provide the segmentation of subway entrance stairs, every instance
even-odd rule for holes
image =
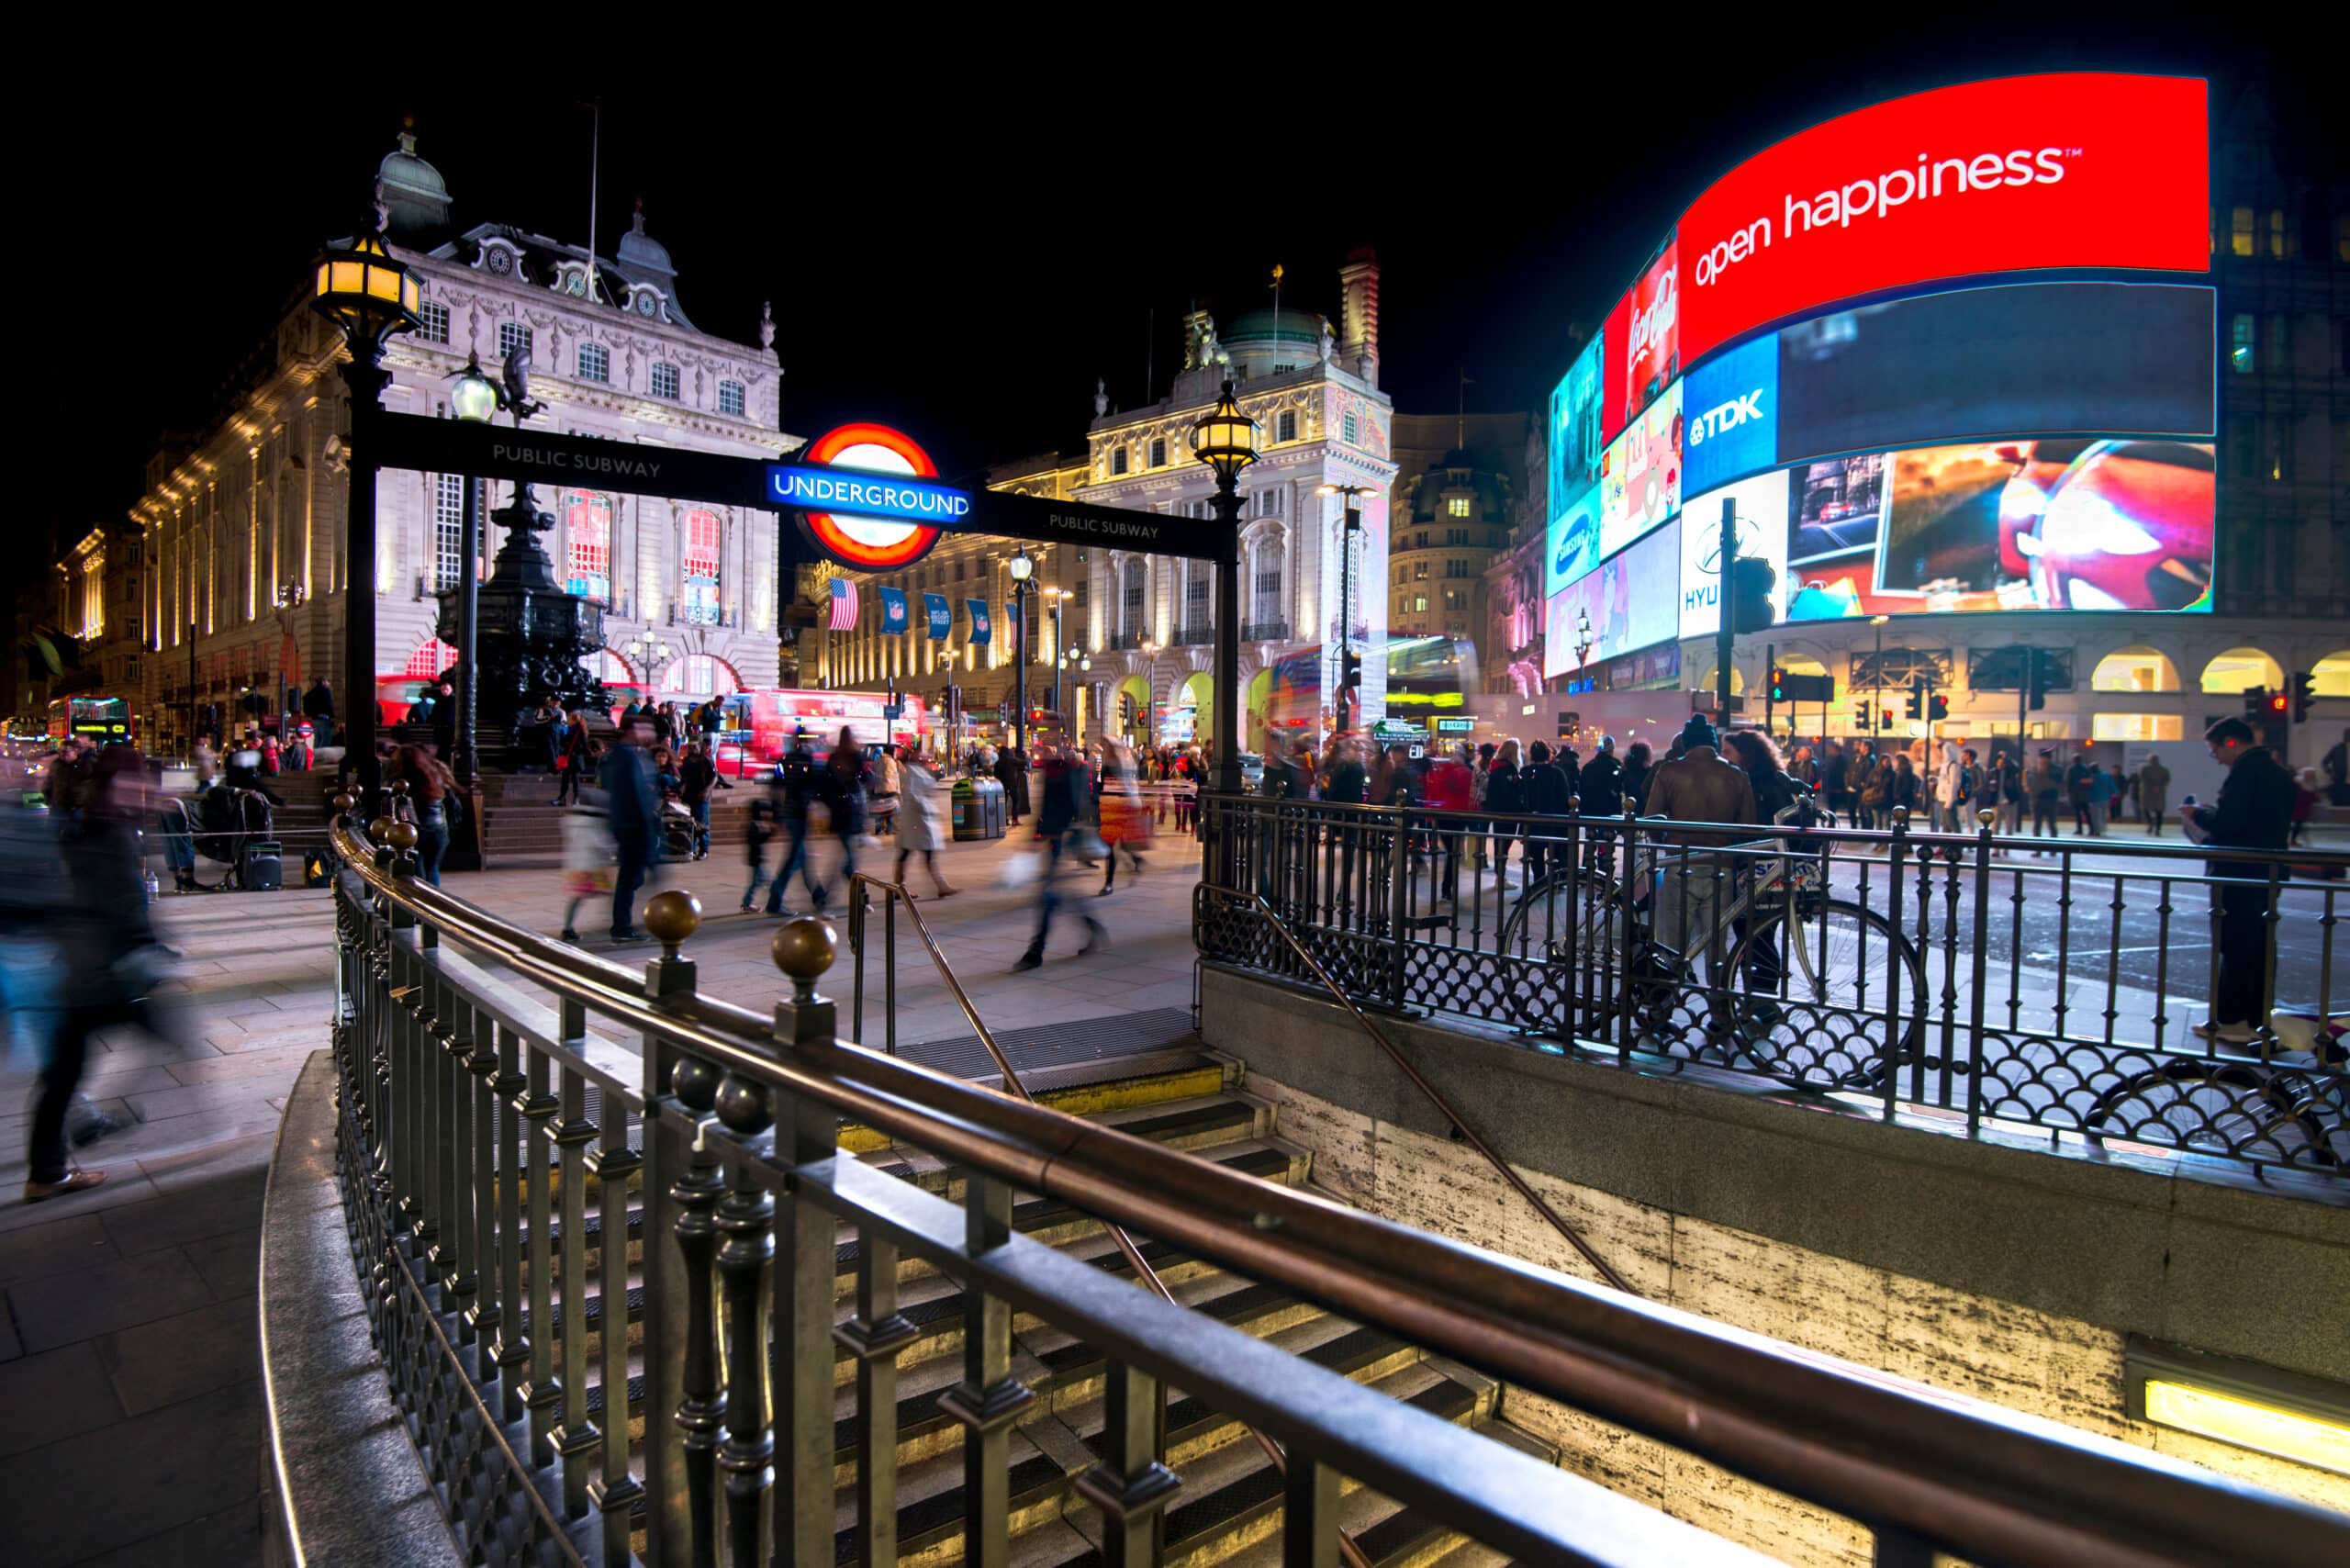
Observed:
[[[1241,1064],[1201,1047],[1184,1013],[1166,1010],[997,1036],[1038,1102],[1275,1184],[1310,1186],[1310,1157],[1281,1137],[1274,1106],[1248,1093]],[[1380,1392],[1551,1463],[1556,1450],[1508,1423],[1499,1384],[1381,1331],[1348,1321],[1280,1287],[1252,1282],[1162,1242],[1136,1236],[1136,1248],[1181,1304]],[[1103,1352],[1024,1315],[1014,1316],[1012,1375],[1035,1395],[1016,1419],[1011,1457],[1012,1562],[1023,1568],[1074,1568],[1102,1562],[1100,1517],[1075,1483],[1095,1462],[1105,1417]],[[899,1313],[908,1326],[897,1351],[899,1561],[945,1564],[963,1558],[963,1428],[939,1403],[961,1379],[967,1292],[930,1265],[901,1257]],[[1166,1562],[1181,1568],[1278,1562],[1283,1484],[1271,1461],[1239,1421],[1176,1388],[1167,1392],[1164,1462],[1181,1480],[1162,1513]],[[1506,1558],[1365,1488],[1342,1497],[1342,1521],[1370,1562],[1383,1568],[1500,1563]],[[1058,1201],[1021,1193],[1012,1206],[1013,1229],[1129,1282],[1134,1271],[1102,1224]],[[835,1339],[835,1562],[856,1562],[857,1359],[846,1339]],[[851,1125],[839,1145],[867,1166],[952,1199],[963,1194],[961,1174],[930,1155]],[[639,1268],[644,1238],[641,1192],[629,1204],[629,1438],[641,1463],[646,1400],[638,1328],[644,1305]],[[905,1047],[901,1054],[982,1083],[996,1076],[976,1037]],[[611,1393],[598,1377],[610,1307],[589,1282],[586,1304],[589,1417],[602,1429]],[[855,1319],[859,1237],[845,1225],[836,1234],[835,1324]],[[597,1279],[603,1237],[590,1187],[586,1280]],[[560,1330],[563,1281],[548,1282],[550,1317]]]

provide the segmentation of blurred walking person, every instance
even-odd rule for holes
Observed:
[[[1039,969],[1052,922],[1066,902],[1059,889],[1066,838],[1081,816],[1083,799],[1089,790],[1084,766],[1056,745],[1045,746],[1043,776],[1036,804],[1035,834],[1042,847],[1043,863],[1037,879],[1037,923],[1028,948],[1013,967],[1013,973]],[[1107,938],[1106,927],[1082,910],[1071,909],[1084,925],[1087,936],[1077,956],[1082,958],[1094,952]]]
[[[635,943],[649,939],[633,924],[634,901],[657,856],[660,842],[659,808],[647,751],[654,738],[654,725],[641,714],[624,721],[620,742],[605,749],[599,779],[607,801],[608,826],[614,846],[617,865],[612,886],[611,941]]]
[[[81,792],[81,816],[59,844],[63,874],[49,883],[62,898],[32,913],[62,958],[53,983],[61,989],[57,1021],[29,1129],[25,1201],[31,1203],[94,1187],[106,1180],[105,1171],[74,1170],[67,1151],[67,1119],[84,1071],[91,1036],[98,1030],[126,1022],[148,1025],[143,1003],[153,985],[162,979],[165,955],[149,923],[139,829],[151,816],[151,775],[146,760],[133,745],[108,746],[100,753]]]
[[[898,767],[899,798],[896,817],[897,857],[894,880],[905,887],[910,857],[920,854],[938,898],[953,896],[958,890],[947,884],[939,872],[936,857],[945,841],[951,804],[948,786],[936,774],[930,760],[911,750]]]

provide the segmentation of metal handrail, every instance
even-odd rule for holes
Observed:
[[[852,885],[867,884],[903,901],[915,929],[968,1022],[971,1025],[1002,1075],[1006,1093],[1026,1104],[1037,1103],[990,1030],[979,1015],[920,913],[912,892],[901,884],[858,871],[852,876]],[[1156,1270],[1145,1259],[1126,1228],[1112,1221],[1104,1226],[1141,1282],[1155,1294],[1173,1305],[1175,1298]],[[1244,1421],[1243,1426],[1278,1472],[1286,1477],[1288,1471],[1287,1454],[1281,1445],[1259,1428]],[[1342,1525],[1337,1531],[1338,1547],[1352,1568],[1371,1568],[1371,1563],[1350,1533]],[[885,963],[894,968],[894,949],[885,952]],[[1164,1391],[1158,1414],[1163,1427]],[[861,925],[862,902],[856,906]]]
[[[968,1169],[1159,1237],[1246,1275],[1286,1286],[1338,1312],[1882,1530],[1903,1532],[1969,1558],[2038,1563],[2296,1563],[2337,1560],[2350,1552],[2350,1527],[2341,1517],[2123,1443],[1845,1363],[1220,1168],[1190,1155],[843,1042],[777,1051],[768,1017],[699,993],[648,999],[642,976],[521,928],[397,872],[343,824],[334,840],[347,866],[371,889],[464,942],[506,950],[509,964],[555,991],[785,1094],[800,1095]]]
[[[1204,885],[1210,894],[1250,902],[1336,999],[1449,1123],[1614,1289],[1637,1296],[1642,1294],[1619,1273],[1470,1126],[1445,1097],[1337,984],[1260,894],[1241,891],[1210,882]]]

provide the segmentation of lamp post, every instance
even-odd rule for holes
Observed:
[[[1012,578],[1014,641],[1013,656],[1015,674],[1013,746],[1024,762],[1028,751],[1025,745],[1027,719],[1026,674],[1027,666],[1026,600],[1035,590],[1034,577],[1035,563],[1023,547],[1014,554],[1007,566]]]
[[[1154,641],[1145,640],[1140,645],[1140,651],[1145,654],[1147,662],[1146,681],[1146,701],[1144,744],[1146,749],[1155,749],[1157,743],[1155,718],[1156,656],[1160,647]]]
[[[1587,609],[1578,609],[1577,639],[1574,644],[1577,655],[1577,666],[1580,670],[1587,661],[1589,652],[1593,644]]]
[[[345,672],[350,692],[345,756],[353,760],[362,819],[373,816],[382,779],[375,751],[374,682],[375,627],[376,467],[370,428],[390,375],[380,364],[390,335],[420,325],[420,287],[415,276],[391,254],[381,235],[386,214],[379,207],[368,226],[348,241],[326,247],[315,265],[311,306],[341,330],[349,355],[340,367],[350,401],[350,452],[344,549]]]
[[[657,695],[659,676],[678,655],[664,637],[642,631],[632,636],[626,646],[632,663],[642,672],[647,698]]]
[[[1065,706],[1064,679],[1063,672],[1069,663],[1063,643],[1063,605],[1069,595],[1068,590],[1057,587],[1041,590],[1049,601],[1052,620],[1054,657],[1054,709],[1065,739],[1075,740]]]
[[[1875,670],[1876,700],[1874,711],[1874,717],[1871,738],[1881,733],[1884,727],[1884,688],[1882,658],[1883,645],[1883,629],[1889,620],[1888,616],[1881,614],[1872,617],[1872,624],[1875,631]]]
[[[1339,657],[1337,685],[1338,725],[1340,729],[1360,729],[1360,678],[1351,651],[1351,635],[1356,616],[1353,575],[1355,543],[1362,526],[1359,497],[1367,491],[1367,487],[1328,484],[1319,487],[1322,495],[1338,494],[1345,497],[1340,553]],[[1342,711],[1350,708],[1354,711],[1351,716]]]
[[[470,790],[476,779],[478,578],[476,566],[481,551],[480,481],[473,476],[464,476],[461,517],[461,579],[459,583],[459,679],[455,693],[454,769],[459,784]],[[503,389],[480,368],[477,355],[470,355],[466,366],[453,376],[450,402],[453,417],[466,422],[488,424],[507,400]]]
[[[1239,632],[1237,531],[1240,505],[1236,484],[1240,472],[1258,458],[1257,423],[1239,410],[1232,381],[1226,380],[1216,406],[1192,427],[1190,444],[1195,457],[1214,469],[1216,478],[1215,510],[1225,531],[1225,557],[1216,564],[1214,615],[1214,741],[1211,777],[1214,790],[1237,794],[1243,787],[1238,745],[1238,648]]]

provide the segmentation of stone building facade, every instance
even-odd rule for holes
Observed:
[[[1000,465],[990,473],[990,488],[1205,520],[1213,516],[1214,475],[1190,454],[1189,435],[1228,378],[1259,431],[1260,459],[1242,474],[1241,668],[1244,748],[1262,745],[1277,659],[1318,648],[1322,694],[1335,689],[1342,577],[1354,597],[1356,649],[1379,649],[1387,640],[1388,499],[1394,475],[1392,401],[1378,388],[1378,263],[1360,252],[1340,269],[1340,320],[1292,308],[1251,309],[1223,329],[1203,310],[1188,319],[1186,362],[1159,402],[1118,411],[1100,394],[1082,454],[1053,454]],[[1031,710],[1064,704],[1070,734],[1176,743],[1212,736],[1213,568],[1205,563],[1097,547],[1031,546],[1038,588],[1025,645]],[[988,712],[1011,702],[1014,686],[1010,562],[1018,542],[950,535],[917,566],[857,579],[863,604],[876,585],[947,596],[954,610],[954,635],[940,643],[923,636],[920,614],[906,635],[880,633],[868,612],[854,631],[818,630],[813,670],[822,685],[872,689],[893,678],[935,705],[951,674],[967,705]],[[1346,498],[1338,487],[1360,488],[1362,519],[1349,574],[1339,571]],[[1365,658],[1363,722],[1384,714],[1384,660]],[[989,603],[996,630],[985,645],[971,643],[968,599]],[[977,725],[977,733],[999,738],[1010,726],[1001,718]],[[1091,666],[1069,668],[1064,654]]]
[[[355,685],[375,687],[394,713],[454,655],[435,639],[436,589],[460,579],[463,479],[454,476],[389,471],[379,475],[376,558],[347,567],[343,543],[349,421],[338,334],[300,298],[292,301],[234,382],[241,389],[208,428],[158,450],[130,519],[143,543],[141,696],[161,720],[153,740],[177,739],[193,703],[233,708],[241,688],[269,693],[329,677],[343,703]],[[685,314],[670,254],[647,233],[641,204],[612,257],[498,223],[453,228],[448,187],[406,134],[377,173],[392,251],[422,282],[423,325],[391,340],[386,409],[448,418],[447,385],[474,354],[491,371],[519,344],[532,355],[532,394],[546,405],[532,428],[744,456],[776,457],[798,443],[777,430],[780,369],[769,319],[753,346],[706,333]],[[604,601],[610,650],[599,671],[609,683],[686,699],[777,681],[777,517],[765,511],[567,487],[538,498],[558,519],[543,542],[571,591]],[[342,605],[352,578],[379,598],[374,666],[356,678],[342,667]],[[625,644],[639,633],[658,633],[677,654],[659,670],[634,662]],[[501,541],[487,514],[511,496],[504,482],[486,483],[481,572]]]

